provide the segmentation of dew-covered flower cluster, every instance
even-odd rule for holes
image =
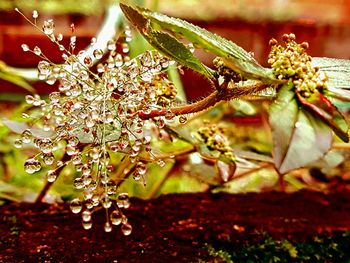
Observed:
[[[35,22],[30,22],[56,43],[62,52],[63,64],[55,64],[36,46],[32,48],[23,43],[22,48],[25,52],[31,52],[43,59],[38,64],[39,78],[51,85],[58,84],[58,90],[49,94],[48,102],[44,100],[38,95],[26,95],[26,102],[36,109],[35,114],[25,113],[28,118],[32,118],[30,122],[31,128],[25,130],[16,142],[16,148],[32,142],[39,152],[24,162],[25,170],[32,175],[44,166],[51,167],[46,176],[49,182],[54,182],[64,166],[71,165],[77,172],[77,176],[74,180],[74,186],[83,192],[81,198],[72,199],[70,206],[73,213],[81,213],[84,229],[92,228],[92,213],[101,206],[106,210],[106,220],[104,230],[109,233],[114,225],[120,225],[124,235],[130,235],[132,228],[122,210],[130,206],[128,194],[119,192],[118,187],[129,173],[136,180],[144,179],[147,168],[147,160],[154,160],[161,164],[165,163],[153,155],[150,146],[154,130],[163,129],[166,119],[171,119],[169,115],[146,119],[139,117],[140,113],[146,114],[156,109],[166,109],[172,106],[176,97],[176,90],[173,84],[167,77],[166,71],[171,61],[154,51],[148,51],[131,60],[128,56],[129,48],[128,43],[132,40],[132,31],[126,26],[122,40],[114,39],[108,41],[106,50],[96,49],[89,55],[82,51],[75,54],[76,36],[71,36],[68,48],[62,44],[63,34],[55,34],[55,26],[52,20],[44,21],[42,28],[38,27],[36,21],[38,15],[36,11],[33,15]],[[132,165],[129,169],[117,167],[126,160]],[[121,162],[113,162],[112,157],[120,158]],[[90,44],[94,46],[95,40]]]

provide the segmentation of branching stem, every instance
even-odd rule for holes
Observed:
[[[164,109],[154,110],[146,114],[143,110],[138,112],[139,117],[143,119],[147,119],[156,117],[161,116],[165,116],[169,112],[177,116],[186,114],[199,112],[209,108],[216,105],[219,101],[228,101],[232,99],[238,98],[249,95],[253,95],[258,93],[271,86],[258,81],[244,85],[236,84],[229,85],[229,83],[225,82],[221,85],[214,91],[206,97],[194,103],[168,109],[162,108]]]

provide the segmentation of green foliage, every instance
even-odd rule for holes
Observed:
[[[212,244],[206,245],[209,254],[214,258],[215,262],[260,262],[264,263],[277,262],[337,262],[342,263],[349,262],[350,258],[350,236],[349,232],[339,232],[341,233],[336,233],[332,236],[319,236],[315,237],[311,240],[300,242],[290,241],[286,239],[282,240],[276,240],[266,234],[255,237],[258,240],[252,241],[248,241],[243,244],[238,244],[236,245],[227,243],[223,244]]]
[[[307,109],[309,110],[326,123],[330,127],[331,127],[336,134],[345,142],[349,142],[348,128],[349,128],[347,123],[344,118],[344,117],[340,112],[325,96],[320,93],[315,93],[308,98],[303,98],[302,96],[298,95],[299,102]]]
[[[78,2],[70,0],[41,0],[37,1],[33,0],[2,0],[0,3],[0,10],[12,11],[17,8],[31,12],[35,10],[59,14],[76,14],[91,15],[102,14],[105,9],[112,1],[106,0],[82,0]]]
[[[4,62],[0,60],[0,79],[10,82],[17,86],[22,88],[26,91],[33,94],[34,92],[35,94],[35,89],[24,79],[16,74],[16,71],[13,69],[7,66]]]
[[[109,41],[108,54],[103,55],[102,50],[94,50],[94,57],[99,60],[96,73],[89,63],[78,67],[82,74],[76,76],[79,72],[66,72],[73,83],[79,82],[82,86],[89,85],[89,92],[81,92],[79,85],[73,85],[80,92],[58,92],[50,94],[50,102],[44,103],[39,96],[32,96],[28,108],[18,107],[11,118],[4,119],[3,123],[13,132],[20,133],[29,130],[34,139],[21,152],[10,147],[15,139],[6,127],[0,127],[0,154],[4,155],[4,164],[0,171],[10,170],[11,178],[0,177],[4,183],[0,191],[1,198],[5,198],[12,194],[20,200],[26,192],[37,192],[42,186],[40,180],[49,169],[43,168],[36,177],[26,175],[23,170],[23,160],[30,155],[34,140],[50,138],[49,143],[55,144],[55,157],[59,163],[71,137],[77,139],[79,143],[70,149],[72,157],[79,154],[83,163],[96,156],[97,160],[90,162],[99,176],[103,175],[94,161],[104,159],[105,170],[111,174],[112,187],[136,197],[151,198],[164,193],[199,191],[221,191],[234,192],[257,191],[264,189],[276,189],[278,174],[286,174],[302,167],[314,166],[320,169],[332,169],[344,160],[338,156],[332,161],[332,156],[327,154],[333,142],[332,129],[344,142],[348,141],[348,127],[342,112],[335,107],[336,99],[349,99],[348,81],[349,61],[316,58],[313,65],[329,75],[328,88],[324,77],[319,86],[320,72],[312,67],[310,57],[305,51],[304,44],[297,44],[292,34],[288,35],[288,47],[281,47],[275,43],[269,59],[272,69],[263,67],[246,51],[232,42],[188,22],[145,9],[121,3],[120,7],[128,19],[145,39],[123,43],[122,51],[132,48],[137,49],[129,53],[130,61],[121,55],[116,58],[118,40]],[[184,66],[202,75],[215,85],[216,90],[207,97],[194,103],[186,103],[184,94],[176,96],[175,86],[182,87],[176,70]],[[67,200],[77,195],[77,191],[71,186],[74,179],[81,179],[81,167],[75,172],[70,160],[63,160],[65,167],[50,167],[61,174],[49,193]],[[70,136],[60,136],[61,143],[57,143],[54,132],[64,126],[54,127],[50,134],[42,130],[43,124],[38,122],[42,112],[49,115],[54,111],[63,113],[52,124],[74,123],[67,130]],[[180,42],[183,38],[194,45],[217,56],[217,61],[221,68],[210,69],[198,59],[190,46]],[[0,76],[32,92],[31,88],[17,78],[16,73],[2,66],[0,70]],[[53,70],[70,68],[59,65],[52,65],[47,61],[40,66],[47,78],[52,77]],[[288,175],[288,182],[297,190],[306,184]],[[34,122],[19,117],[20,109],[29,113]],[[236,119],[258,120],[258,124],[241,124]],[[158,104],[162,95],[172,98],[172,103]],[[292,48],[302,59],[294,61],[288,53]],[[43,163],[44,151],[34,157],[35,161]],[[147,139],[139,139],[136,133],[142,134],[147,125]],[[264,125],[267,112],[272,134]],[[77,118],[82,103],[87,111]],[[247,101],[255,98],[263,99],[264,103]],[[309,75],[300,69],[300,61],[308,71]],[[175,60],[178,64],[167,66],[170,59]],[[72,54],[67,61],[75,62],[76,56]],[[77,111],[73,111],[71,104],[76,102]],[[111,167],[107,167],[107,149]],[[158,50],[149,52],[150,44]],[[92,123],[82,120],[90,116]],[[90,111],[93,105],[96,110],[93,115]],[[107,105],[110,112],[103,111]],[[160,55],[158,51],[162,52],[167,58]],[[42,108],[34,108],[40,104]],[[40,30],[37,24],[32,24]]]
[[[297,101],[294,93],[292,90],[293,86],[291,83],[282,87],[275,102],[271,105],[270,112],[270,123],[273,135],[274,144],[274,155],[275,165],[279,172],[283,174],[290,171],[304,166],[311,162],[320,158],[330,149],[332,141],[332,134],[330,129],[321,121],[315,118],[304,110],[298,107]],[[303,152],[308,154],[307,155],[299,154]]]
[[[127,5],[121,4],[120,6],[127,17],[136,27],[149,43],[161,52],[173,59],[181,64],[186,66],[210,79],[214,79],[213,73],[210,69],[203,65],[191,52],[186,46],[169,35],[169,34],[157,31],[150,25],[149,20],[144,17],[138,10]]]
[[[180,35],[190,41],[194,44],[220,57],[224,58],[227,65],[229,67],[248,78],[257,79],[271,83],[277,82],[273,76],[271,71],[263,67],[246,51],[232,42],[208,31],[180,19],[169,17],[168,16],[145,9],[132,7],[121,3],[120,5],[123,11],[129,19],[147,39],[151,44],[158,48],[159,44],[158,35],[152,33],[154,27],[158,26],[163,30],[167,30]],[[201,70],[199,71],[191,66],[191,64],[185,63],[182,59],[178,60],[177,59],[178,54],[172,52],[177,50],[173,48],[166,53],[168,55],[180,63],[191,68],[204,75],[209,76],[206,72]],[[168,36],[160,46],[169,45],[165,42],[171,42],[175,43],[175,41]],[[162,47],[161,47],[160,51],[164,51]]]

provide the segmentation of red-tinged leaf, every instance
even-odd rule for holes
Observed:
[[[298,108],[295,94],[292,85],[284,85],[281,89],[276,100],[271,106],[269,120],[272,129],[273,141],[273,156],[276,169],[282,174],[284,174],[290,171],[307,165],[312,162],[317,160],[327,153],[331,146],[332,140],[332,131],[325,123],[318,119],[308,112]]]
[[[229,181],[233,178],[237,167],[235,162],[226,158],[222,156],[220,156],[220,158],[216,160],[216,164],[215,165],[218,172],[219,178],[220,176],[221,183],[225,183]]]
[[[269,115],[269,122],[272,130],[273,140],[273,154],[275,166],[278,168],[282,165],[285,159],[293,133],[294,126],[297,120],[298,111],[298,107],[297,103],[295,99],[295,95],[292,89],[294,87],[291,85],[284,85],[278,93],[278,97],[272,104],[270,108]]]
[[[313,94],[310,98],[305,98],[298,94],[299,101],[305,108],[309,110],[331,127],[338,137],[342,139],[345,142],[349,142],[348,125],[343,116],[337,108],[321,93],[318,92]]]
[[[134,26],[142,33],[144,33],[147,29],[149,24],[149,20],[146,18],[139,12],[134,8],[133,8],[130,6],[123,3],[120,3],[120,7],[123,12],[128,19],[130,21],[131,21]]]
[[[278,167],[279,172],[283,174],[298,168],[307,166],[308,164],[321,158],[330,150],[332,143],[332,138],[333,138],[331,129],[323,122],[316,118],[311,114],[306,111],[300,110],[299,109],[297,121],[293,130],[292,137],[286,154],[283,162],[280,167]]]

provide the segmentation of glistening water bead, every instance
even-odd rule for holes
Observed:
[[[127,223],[123,224],[122,223],[121,230],[123,234],[123,235],[127,236],[131,234],[132,230],[132,228],[131,224]]]
[[[30,143],[32,139],[32,134],[29,130],[25,130],[21,135],[22,142],[26,144]]]
[[[108,221],[107,221],[104,226],[105,233],[106,232],[111,232],[112,231],[112,227]]]
[[[30,158],[26,160],[24,164],[24,168],[27,173],[32,174],[40,170],[41,169],[41,165],[39,161],[33,158]]]
[[[47,172],[47,181],[51,183],[55,181],[57,177],[57,174],[55,170],[51,170]]]
[[[110,219],[113,225],[120,225],[122,222],[122,216],[123,214],[117,209],[118,210],[114,210],[110,215]]]
[[[87,230],[88,230],[92,228],[92,220],[88,220],[90,221],[83,221],[82,224],[84,229]]]
[[[20,139],[16,140],[16,147],[21,147],[25,143],[34,142],[34,146],[41,151],[33,158],[29,158],[25,163],[26,172],[33,173],[40,170],[42,165],[52,165],[55,161],[55,157],[64,156],[62,160],[57,162],[54,169],[47,172],[47,181],[53,182],[64,165],[69,163],[79,174],[74,181],[74,186],[83,192],[81,199],[76,198],[71,201],[70,206],[73,213],[81,213],[84,230],[92,227],[91,214],[93,210],[99,206],[112,211],[106,221],[105,231],[110,232],[113,225],[122,224],[122,233],[129,236],[132,228],[127,218],[120,210],[131,206],[127,193],[121,193],[116,197],[120,180],[109,175],[114,170],[113,166],[118,167],[117,161],[112,159],[112,151],[125,156],[130,163],[135,163],[137,176],[142,177],[146,174],[147,161],[141,161],[139,155],[144,153],[149,155],[151,161],[156,159],[149,149],[152,135],[158,136],[153,125],[163,128],[166,120],[173,120],[174,116],[169,110],[175,103],[176,93],[172,90],[173,85],[163,70],[171,64],[169,60],[156,52],[147,52],[133,59],[124,54],[129,52],[129,45],[124,42],[121,47],[118,39],[109,40],[106,47],[106,59],[101,61],[104,55],[104,49],[95,48],[92,55],[88,55],[84,52],[71,52],[76,46],[77,39],[74,35],[69,38],[69,44],[66,48],[60,41],[64,38],[62,34],[54,35],[54,21],[50,19],[43,22],[42,29],[49,39],[55,42],[62,53],[64,64],[58,66],[46,58],[39,47],[35,46],[32,51],[43,60],[38,63],[39,78],[51,85],[59,81],[58,90],[50,93],[48,103],[41,99],[39,95],[26,95],[26,102],[31,105],[28,111],[32,117],[32,108],[36,108],[34,113],[41,112],[42,118],[35,119],[33,123],[33,131],[43,128],[44,136],[31,135],[30,130],[24,132]],[[166,117],[153,118],[146,120],[139,118],[138,112],[150,113],[154,109],[165,108],[168,113]],[[131,31],[128,27],[125,32],[125,40],[130,41],[132,36]],[[30,51],[29,45],[22,44],[23,51]],[[92,71],[88,68],[94,64],[96,58],[96,70]],[[97,40],[93,39],[91,44],[95,44]],[[165,165],[161,159],[158,164]],[[117,54],[120,49],[123,53]]]
[[[76,214],[80,213],[82,209],[82,205],[81,201],[77,198],[73,199],[70,203],[70,208],[73,213]]]

